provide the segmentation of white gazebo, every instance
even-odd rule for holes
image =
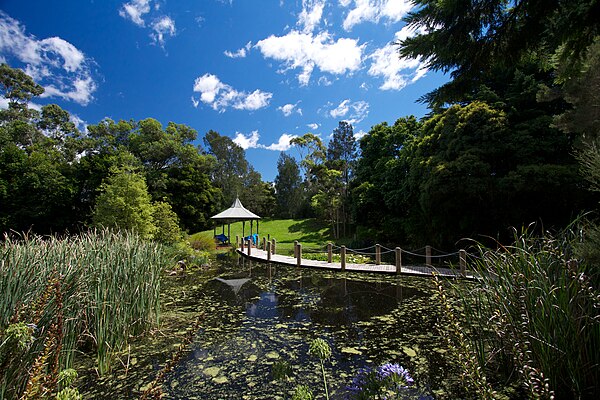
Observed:
[[[210,218],[214,220],[223,222],[223,231],[222,235],[225,236],[225,223],[228,227],[227,235],[226,237],[229,242],[231,227],[230,226],[232,222],[242,221],[242,237],[245,237],[245,222],[249,220],[250,222],[250,235],[252,235],[253,227],[253,221],[257,221],[256,232],[257,234],[261,217],[253,213],[245,208],[237,197],[231,207]],[[215,237],[217,237],[216,230],[216,225],[214,231]]]

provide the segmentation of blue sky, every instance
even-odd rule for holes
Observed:
[[[428,111],[416,99],[445,82],[445,76],[427,70],[420,60],[399,59],[393,41],[415,34],[401,20],[412,7],[409,0],[131,0],[127,1],[87,0],[36,1],[0,0],[0,61],[23,69],[47,89],[43,97],[35,100],[36,106],[55,102],[70,112],[82,128],[87,124],[95,124],[105,118],[135,120],[153,117],[165,125],[170,121],[185,124],[197,130],[200,144],[205,133],[211,129],[228,136],[245,148],[247,158],[266,180],[272,181],[277,174],[276,163],[281,150],[297,156],[298,152],[289,147],[289,139],[310,132],[318,134],[326,143],[340,120],[351,122],[358,137],[380,122],[393,123],[397,118],[408,115],[422,116]]]

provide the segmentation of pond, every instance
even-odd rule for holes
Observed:
[[[460,389],[457,373],[449,367],[447,344],[436,325],[440,317],[436,291],[430,278],[319,271],[252,262],[235,255],[220,259],[212,278],[186,296],[195,298],[203,320],[187,354],[167,377],[162,387],[167,399],[288,399],[298,384],[308,385],[318,398],[325,398],[320,367],[317,360],[308,355],[309,343],[316,338],[323,338],[332,348],[332,357],[325,363],[330,397],[341,400],[348,393],[346,388],[360,369],[369,366],[375,367],[388,362],[397,363],[408,369],[420,391],[438,398],[456,398]]]

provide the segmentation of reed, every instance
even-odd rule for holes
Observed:
[[[479,256],[471,261],[481,276],[481,282],[475,289],[457,286],[465,319],[464,324],[472,334],[472,348],[477,349],[479,365],[498,380],[498,376],[518,376],[519,382],[530,398],[600,398],[600,296],[597,267],[582,260],[572,259],[572,250],[577,244],[578,236],[571,230],[554,237],[547,234],[542,237],[535,237],[527,232],[515,236],[514,245],[507,247],[500,246],[496,251],[479,246]]]
[[[70,367],[78,349],[91,346],[96,355],[98,372],[102,375],[110,370],[115,352],[125,348],[130,338],[143,332],[148,326],[159,322],[160,308],[159,298],[161,274],[169,262],[161,245],[143,241],[131,233],[113,233],[103,230],[63,239],[52,237],[46,238],[25,235],[18,237],[6,236],[0,247],[0,339],[6,338],[8,328],[17,323],[29,324],[34,339],[27,349],[17,356],[7,343],[0,350],[0,361],[6,364],[0,371],[0,398],[18,398],[28,379],[27,375],[38,354],[43,353],[44,345],[53,329],[60,329],[58,348],[55,371]]]

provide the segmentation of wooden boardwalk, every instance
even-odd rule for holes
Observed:
[[[430,266],[413,266],[402,265],[400,275],[407,275],[427,277],[432,277],[432,273],[435,272],[441,277],[449,278],[476,279],[472,272],[467,271],[466,276],[462,276],[459,270],[455,270],[448,268],[438,268]],[[253,247],[248,255],[247,249],[236,248],[237,252],[243,256],[252,260],[267,262],[290,266],[298,266],[297,259],[291,256],[272,254],[269,262],[266,250]],[[391,274],[396,274],[396,266],[387,264],[360,264],[346,263],[345,271],[354,272],[365,272]],[[315,260],[301,259],[301,267],[341,271],[341,264]]]

